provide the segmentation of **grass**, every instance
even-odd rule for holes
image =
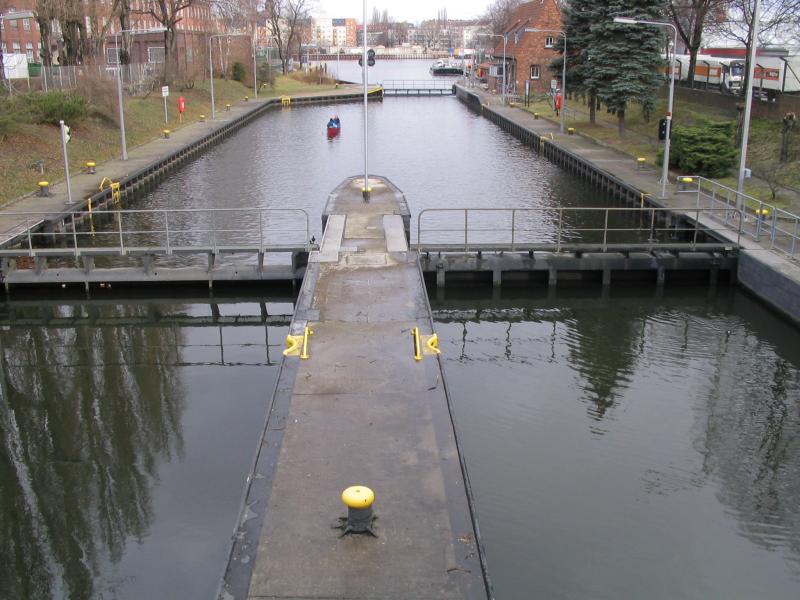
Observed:
[[[64,179],[64,169],[58,126],[41,124],[19,123],[15,131],[0,141],[0,205],[34,191],[39,180],[54,182]],[[164,102],[157,90],[145,98],[125,98],[125,120],[127,145],[129,149],[158,138],[164,128],[176,130],[198,120],[201,114],[210,115],[210,81],[196,82],[195,88],[172,92],[168,99],[169,125],[164,124]],[[68,150],[71,173],[78,173],[87,161],[102,162],[119,157],[121,153],[116,87],[113,82],[94,83],[83,91],[89,98],[92,108],[90,117],[71,125],[71,139]],[[267,97],[333,89],[335,84],[318,85],[297,79],[293,76],[277,76],[274,88],[265,85],[260,94]],[[226,103],[234,104],[243,101],[245,95],[252,97],[252,88],[231,80],[214,79],[215,106],[222,111]],[[177,99],[180,95],[185,98],[186,109],[182,125],[177,121]],[[44,175],[31,165],[40,160],[44,162]]]
[[[647,122],[639,106],[630,107],[626,114],[626,137],[621,139],[618,135],[617,117],[606,112],[604,108],[598,109],[596,115],[596,124],[589,124],[589,108],[578,100],[573,100],[568,103],[566,126],[575,128],[577,132],[602,144],[634,157],[645,157],[649,164],[655,164],[660,144],[657,138],[658,117],[654,116]],[[752,119],[748,151],[755,175],[759,175],[759,166],[776,161],[779,155],[781,138],[781,121],[777,119]],[[729,111],[713,106],[676,98],[674,108],[674,126],[692,126],[708,120],[731,121],[737,119]],[[757,198],[784,208],[800,209],[800,195],[787,190],[781,191],[773,202],[770,187],[765,181],[756,178],[746,181],[745,192]],[[790,162],[781,168],[777,176],[781,185],[800,189],[800,126],[796,126],[790,142]],[[528,107],[518,106],[525,111],[540,113],[541,117],[557,123],[559,119],[547,100],[537,100]],[[664,94],[657,103],[653,115],[666,115],[667,100]],[[735,177],[719,179],[722,184],[735,188],[737,182]]]

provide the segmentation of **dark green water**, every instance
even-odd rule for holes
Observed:
[[[472,480],[497,598],[796,598],[800,583],[800,361],[798,332],[737,290],[669,289],[662,295],[650,288],[615,289],[606,297],[598,287],[549,295],[533,292],[493,299],[489,290],[432,300],[448,376]],[[15,302],[0,311],[0,457],[0,598],[211,598],[223,569],[243,487],[271,393],[291,303],[265,300],[173,301],[71,303]]]

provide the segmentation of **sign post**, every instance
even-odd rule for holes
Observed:
[[[59,122],[60,127],[61,139],[64,162],[65,174],[68,196],[67,204],[72,204],[72,198],[69,168],[67,150],[67,144],[70,140],[70,129],[63,120]]]
[[[162,86],[161,90],[164,101],[165,124],[168,124],[168,116],[167,99],[169,95],[169,86]]]

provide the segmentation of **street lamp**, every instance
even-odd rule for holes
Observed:
[[[506,61],[506,47],[507,39],[505,35],[495,34],[482,33],[478,36],[491,37],[503,37],[503,74],[502,97],[504,106],[506,102],[506,68],[507,70]]]
[[[546,29],[530,28],[526,28],[524,32],[543,33],[556,33],[562,35],[564,39],[562,74],[562,81],[561,98],[562,102],[560,110],[560,131],[562,135],[565,131],[565,119],[566,97],[566,72],[567,50],[567,34],[562,30]]]
[[[210,78],[211,104],[211,119],[215,120],[215,103],[214,88],[213,71],[212,48],[212,44],[213,38],[248,36],[246,33],[227,33],[223,34],[214,34],[209,37],[209,56]],[[255,41],[253,36],[252,44],[254,67],[254,89],[256,86],[256,79],[255,66],[256,62],[255,57]],[[257,90],[255,93],[257,98]]]
[[[162,33],[167,30],[164,28],[155,28],[144,30],[124,29],[119,31],[114,34],[115,40],[115,45],[117,52],[117,84],[119,111],[122,158],[124,161],[128,160],[124,116],[123,92],[122,87],[122,65],[120,61],[119,42],[118,38],[122,33],[141,34]]]
[[[671,125],[673,107],[675,76],[675,55],[677,51],[677,29],[672,23],[643,20],[624,17],[616,17],[612,20],[616,23],[627,24],[640,24],[672,28],[674,34],[672,59],[670,61],[670,68],[671,74],[670,81],[668,105],[666,120],[667,122],[661,184],[661,199],[666,198],[666,188],[668,180],[668,175],[670,151]]]
[[[364,201],[368,202],[371,190],[369,186],[368,161],[368,75],[368,36],[367,13],[367,0],[363,0],[363,38],[362,59],[363,81],[364,123],[364,187],[362,193]]]

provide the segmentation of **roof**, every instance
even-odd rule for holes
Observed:
[[[543,22],[547,21],[548,11],[554,8],[560,16],[560,10],[555,0],[533,0],[520,5],[514,12],[508,24],[502,32],[506,37],[506,53],[512,56],[526,27],[532,27],[542,26]],[[500,39],[494,50],[493,55],[503,54],[503,43]]]
[[[13,20],[23,18],[30,18],[35,17],[35,13],[30,10],[18,10],[14,11],[11,11],[0,16],[3,20]]]

